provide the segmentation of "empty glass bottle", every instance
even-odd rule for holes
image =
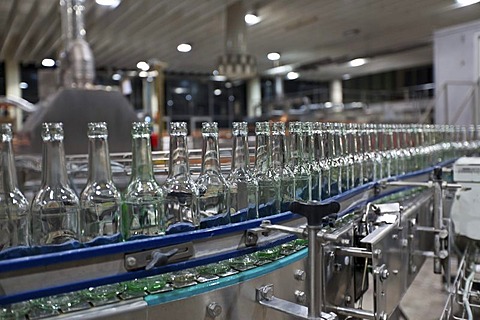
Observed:
[[[315,159],[313,129],[313,122],[303,122],[302,125],[303,149],[303,157],[304,165],[306,168],[310,178],[309,185],[310,185],[309,198],[308,200],[319,200],[320,187],[319,182],[321,172],[318,164],[318,160]]]
[[[201,221],[201,227],[208,227],[221,225],[230,223],[230,214],[226,196],[228,189],[227,184],[221,172],[218,141],[218,127],[216,122],[202,122],[202,129],[203,142],[202,153],[202,166],[201,173],[196,182],[197,187],[199,191],[198,206]]]
[[[230,214],[233,222],[236,222],[258,218],[258,203],[257,199],[258,191],[258,182],[250,170],[249,163],[248,138],[247,122],[233,122],[233,131],[232,129],[233,140],[231,171],[227,178],[228,188],[228,199],[227,201],[230,205]]]
[[[283,212],[289,210],[290,204],[295,198],[294,179],[293,180],[294,175],[289,166],[286,165],[287,150],[285,140],[285,123],[281,122],[274,122],[272,125],[271,164],[270,164],[272,173],[276,176],[280,178],[280,191],[279,195],[280,201],[280,211]]]
[[[88,241],[98,236],[114,235],[119,232],[119,223],[120,215],[121,197],[119,192],[113,183],[110,164],[107,138],[108,138],[107,124],[104,122],[88,123],[89,153],[88,171],[89,173],[87,183],[80,196],[80,202],[81,208],[79,224],[80,228],[80,236],[82,241]]]
[[[164,197],[162,189],[154,177],[151,148],[150,135],[152,128],[151,123],[145,122],[134,122],[132,130],[132,169],[131,178],[124,195],[124,208],[122,208],[122,218],[121,222],[123,238],[127,239],[135,235],[154,235],[163,234],[165,230],[164,203]]]
[[[29,244],[28,220],[29,210],[29,205],[25,197],[18,187],[16,171],[12,146],[12,128],[10,124],[1,124],[0,129],[1,138],[0,189],[0,250],[12,247],[25,245]]]
[[[339,194],[343,192],[344,185],[343,181],[345,174],[342,172],[346,169],[344,166],[345,161],[343,157],[341,132],[339,128],[332,123],[328,123],[326,126],[327,130],[328,152],[328,164],[330,169],[329,186],[329,192],[330,196],[334,196]]]
[[[193,227],[198,227],[200,222],[197,206],[198,196],[198,189],[190,174],[188,158],[187,133],[187,126],[186,122],[172,122],[170,126],[170,149],[169,174],[163,187],[165,194],[165,205],[166,225],[167,229],[174,227],[176,223],[188,224]]]
[[[41,188],[35,195],[31,207],[31,241],[33,245],[58,244],[74,239],[78,239],[78,217],[80,209],[79,200],[72,187],[70,186],[67,174],[63,142],[64,135],[62,123],[43,123],[42,128],[43,149],[42,164],[42,179]]]
[[[289,122],[289,137],[290,155],[288,163],[288,166],[293,173],[293,178],[294,199],[307,201],[311,200],[311,186],[310,173],[308,168],[305,164],[304,158],[305,154],[303,149],[304,143],[303,131],[301,122]]]
[[[274,174],[275,173],[271,170],[270,161],[271,150],[270,139],[270,126],[269,122],[257,122],[255,127],[256,137],[255,164],[254,174],[258,184],[258,204],[259,216],[263,217],[281,212],[280,211],[280,177]]]
[[[315,122],[312,129],[313,137],[313,159],[314,157],[313,171],[318,171],[318,182],[316,182],[318,185],[317,196],[312,190],[312,200],[324,200],[330,196],[329,192],[330,190],[329,186],[330,168],[328,163],[327,154],[327,142],[325,126],[324,124],[319,122]],[[315,188],[311,189],[315,191]]]

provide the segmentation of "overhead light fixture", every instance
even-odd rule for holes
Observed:
[[[144,71],[148,71],[150,67],[148,63],[144,61],[139,61],[136,66],[137,66],[137,68]]]
[[[179,52],[186,53],[191,51],[192,47],[190,44],[186,43],[182,43],[177,46],[177,49]]]
[[[267,59],[272,60],[270,61],[275,61],[279,60],[281,56],[280,55],[278,52],[271,52],[267,54]]]
[[[149,73],[147,71],[143,70],[144,71],[141,71],[138,73],[139,77],[145,78],[149,76]]]
[[[47,67],[51,67],[55,66],[55,60],[50,58],[47,58],[43,59],[41,63],[43,65],[41,66]]]
[[[367,59],[363,58],[357,58],[350,61],[348,62],[349,66],[354,67],[358,67],[363,65],[367,63]]]
[[[342,77],[343,80],[347,80],[351,79],[351,75],[349,74],[344,74]]]
[[[27,89],[29,87],[28,84],[29,83],[24,82],[20,82],[19,84],[19,88],[23,90],[23,89]]]
[[[260,22],[261,20],[261,18],[255,13],[247,13],[244,18],[245,22],[249,25],[254,25]]]
[[[291,71],[289,72],[288,72],[286,76],[288,80],[294,80],[298,78],[299,77],[299,73]]]
[[[270,75],[278,75],[287,74],[293,70],[293,67],[290,65],[283,65],[281,66],[275,67],[267,70],[266,69],[265,74]]]
[[[117,81],[121,80],[121,75],[118,73],[116,73],[112,75],[112,80]]]
[[[217,88],[217,89],[214,90],[214,95],[216,96],[220,96],[222,94],[222,90]]]
[[[103,6],[107,6],[111,8],[115,8],[120,4],[121,0],[96,0],[95,2],[99,5]]]
[[[480,0],[456,0],[457,3],[461,6],[467,6],[475,4],[480,2]]]

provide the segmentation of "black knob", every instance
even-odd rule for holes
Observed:
[[[290,209],[291,212],[301,215],[307,218],[308,225],[314,226],[318,226],[322,225],[323,219],[328,216],[332,214],[338,213],[340,209],[340,204],[334,201],[327,203],[322,203],[314,201],[306,202],[298,202],[296,201],[291,204]]]
[[[443,168],[438,166],[433,169],[433,173],[434,179],[438,181],[441,180],[442,180]]]

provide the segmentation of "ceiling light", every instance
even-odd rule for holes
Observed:
[[[119,81],[121,79],[121,75],[118,73],[116,73],[112,75],[112,79],[115,81]]]
[[[95,1],[98,5],[107,6],[113,8],[115,8],[120,4],[121,0],[97,0]]]
[[[364,58],[356,58],[358,59],[354,59],[350,61],[349,60],[349,65],[352,67],[356,67],[361,66],[367,63],[367,60]]]
[[[27,89],[28,87],[28,83],[24,82],[20,82],[19,84],[19,88],[22,89]]]
[[[267,59],[271,60],[272,61],[276,61],[280,59],[280,54],[277,52],[271,52],[267,54]]]
[[[149,75],[147,71],[143,70],[144,71],[141,71],[138,73],[139,77],[145,78],[149,76],[147,75]]]
[[[347,80],[351,79],[351,75],[349,74],[344,74],[342,77],[343,80]]]
[[[288,72],[287,75],[287,79],[290,80],[294,80],[298,78],[299,77],[299,73],[291,71],[292,72]]]
[[[51,67],[55,66],[55,60],[50,58],[47,58],[43,59],[41,63],[43,65],[41,66],[47,67]]]
[[[138,62],[136,66],[137,66],[138,69],[145,71],[149,70],[150,67],[148,63],[144,61],[139,61],[141,62]]]
[[[480,2],[480,0],[456,0],[457,3],[461,6],[467,6],[475,4],[479,2]]]
[[[214,91],[214,95],[217,96],[221,95],[222,91],[221,89],[215,89]]]
[[[191,51],[192,47],[190,44],[186,43],[182,43],[177,46],[177,50],[180,52],[186,53]]]
[[[253,13],[247,13],[244,18],[245,22],[249,25],[254,25],[260,22],[261,20],[261,19],[257,14]]]

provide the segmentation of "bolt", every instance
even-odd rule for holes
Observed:
[[[352,302],[352,297],[350,295],[346,295],[344,298],[344,300],[346,304],[350,304],[351,300]]]
[[[393,272],[392,273],[395,275],[397,275],[399,272],[399,270],[395,269],[391,271]]]
[[[348,239],[341,239],[340,243],[343,245],[350,245],[350,240]]]
[[[273,287],[271,286],[265,286],[260,289],[262,298],[268,301],[272,300],[273,298]]]
[[[305,292],[299,290],[295,290],[294,294],[296,299],[297,303],[301,304],[305,304],[306,302],[306,296]]]
[[[392,237],[393,240],[397,240],[398,239],[398,235],[397,234],[393,234]]]
[[[408,245],[408,239],[402,239],[401,242],[401,246],[403,247],[407,247]]]
[[[382,251],[379,249],[375,249],[377,250],[374,250],[373,254],[374,258],[379,259],[383,258],[382,257]]]
[[[302,270],[298,269],[294,271],[294,278],[299,281],[305,281],[306,277],[306,274],[304,270]]]
[[[386,269],[382,271],[381,274],[381,278],[384,280],[388,279],[388,278],[390,274],[388,270],[389,269]]]
[[[137,261],[135,257],[129,257],[126,259],[126,263],[128,267],[135,267],[137,263]]]
[[[214,318],[219,316],[222,312],[222,308],[221,305],[215,302],[212,302],[208,304],[207,309],[207,313],[209,316]]]

